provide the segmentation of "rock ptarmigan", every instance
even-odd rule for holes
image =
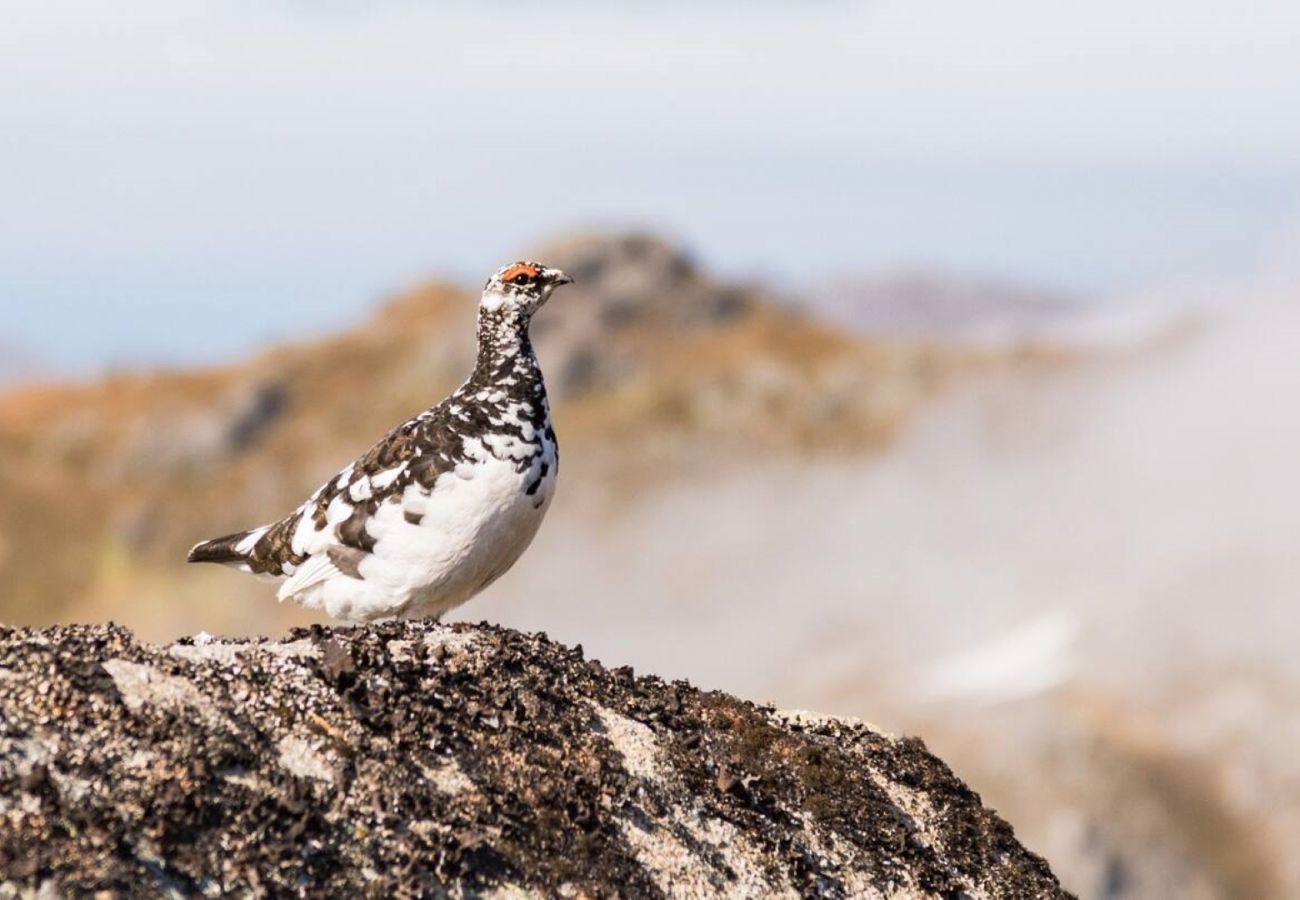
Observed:
[[[557,476],[558,452],[542,375],[528,335],[531,318],[558,286],[572,282],[562,271],[525,260],[501,269],[486,282],[478,310],[476,363],[468,380],[445,400],[404,423],[318,489],[303,505],[279,522],[199,543],[189,552],[189,562],[215,562],[282,582],[277,595],[345,621],[367,621],[391,617],[435,619],[475,595],[504,573],[530,544],[548,507]]]

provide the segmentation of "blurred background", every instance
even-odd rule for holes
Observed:
[[[456,616],[544,631],[605,661],[789,706],[862,717],[885,730],[921,734],[1083,898],[1300,897],[1300,603],[1300,284],[1300,10],[1279,0],[1106,0],[1071,6],[1026,0],[705,4],[244,2],[9,0],[0,39],[0,621],[17,624],[117,620],[158,641],[188,633],[275,634],[312,619],[246,576],[182,563],[195,540],[277,518],[395,423],[444,396],[469,369],[476,287],[495,267],[528,253],[578,277],[535,322],[565,459],[561,488],[546,526],[519,566]]]

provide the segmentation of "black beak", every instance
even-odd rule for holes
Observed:
[[[573,283],[573,279],[562,271],[558,269],[553,269],[547,268],[543,274],[549,284],[556,287]]]

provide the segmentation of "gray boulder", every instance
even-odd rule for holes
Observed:
[[[863,724],[772,709],[585,660],[582,651],[496,627],[397,623],[361,628],[299,630],[283,641],[220,642],[201,636],[169,646],[145,646],[114,625],[0,630],[0,896],[206,896],[1051,897],[1064,895],[1045,862],[1018,844],[1010,828],[916,739],[884,736]]]

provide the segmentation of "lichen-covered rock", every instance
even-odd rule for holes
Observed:
[[[354,629],[296,631],[287,641],[219,642],[201,637],[168,647],[142,645],[116,626],[0,629],[0,895],[215,896],[848,896],[1051,897],[1063,893],[1044,861],[1022,848],[1006,825],[917,740],[886,737],[859,723],[782,712],[584,660],[582,651],[499,628],[397,623]]]

